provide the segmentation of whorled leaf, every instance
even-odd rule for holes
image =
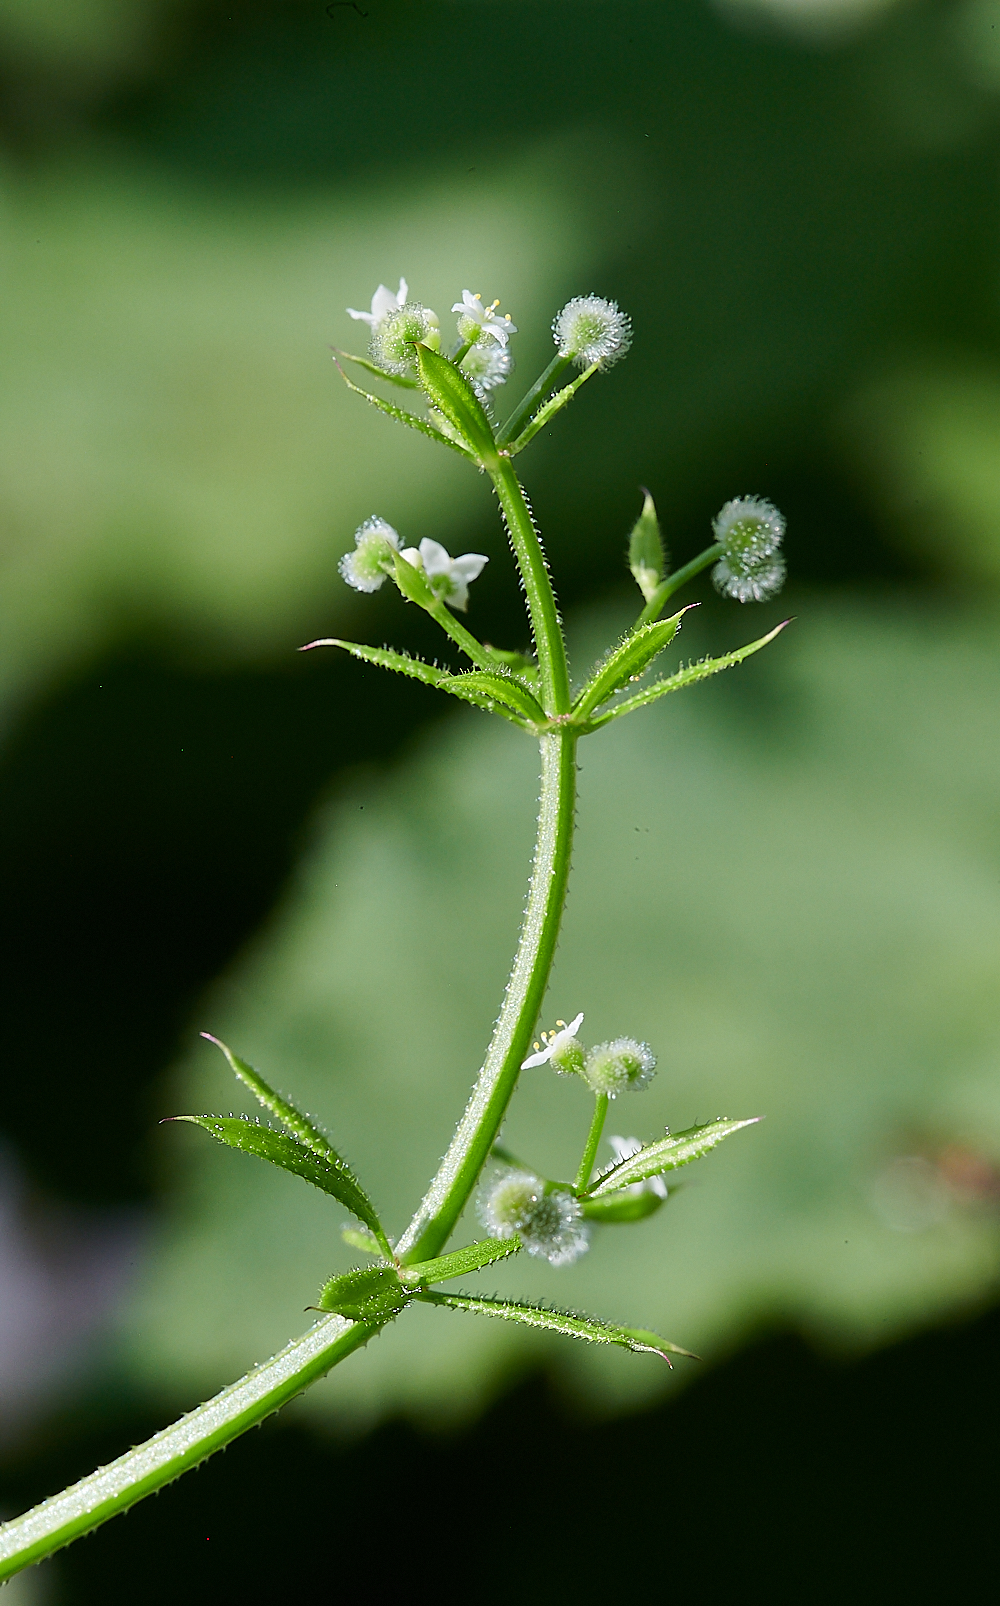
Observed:
[[[522,1247],[520,1238],[515,1234],[506,1239],[486,1239],[426,1262],[409,1264],[402,1268],[399,1274],[402,1281],[408,1284],[423,1284],[444,1281],[476,1271],[518,1253]]]
[[[692,1128],[649,1145],[605,1171],[587,1191],[588,1197],[596,1199],[670,1170],[674,1170],[706,1155],[729,1135],[760,1120],[755,1117],[738,1120],[724,1118]]]
[[[287,1098],[273,1090],[257,1071],[233,1052],[224,1042],[207,1032],[201,1032],[201,1036],[218,1047],[222,1051],[235,1075],[252,1091],[262,1106],[275,1116],[290,1133],[314,1152],[337,1166],[345,1164],[326,1136],[312,1119],[296,1108]]]
[[[492,428],[483,407],[465,375],[445,357],[418,342],[415,348],[421,387],[430,404],[442,414],[481,464],[496,463],[497,449]]]
[[[629,1191],[618,1192],[598,1199],[586,1199],[581,1201],[582,1215],[595,1223],[612,1224],[630,1223],[644,1219],[658,1211],[666,1202],[666,1198],[651,1190],[645,1190],[634,1194]]]
[[[316,1308],[326,1313],[337,1314],[356,1321],[382,1324],[393,1319],[413,1297],[413,1292],[403,1286],[394,1265],[357,1268],[329,1280],[321,1291]]]
[[[565,1336],[593,1343],[618,1346],[636,1352],[648,1352],[658,1354],[670,1364],[669,1355],[675,1354],[696,1358],[693,1353],[646,1330],[614,1325],[577,1312],[567,1312],[541,1305],[467,1295],[421,1291],[413,1297],[423,1302],[471,1312],[559,1333]]]
[[[590,733],[614,719],[654,702],[661,697],[704,679],[741,662],[774,640],[790,621],[785,620],[764,636],[741,648],[713,659],[709,658],[681,669],[674,675],[656,682],[633,696],[624,700],[605,712],[589,718],[584,728]]]
[[[486,711],[498,713],[525,729],[525,722],[545,722],[545,713],[520,681],[499,671],[474,671],[467,674],[456,674],[389,648],[377,648],[336,638],[322,638],[308,644],[303,650],[326,646],[339,647],[359,659],[419,680]]]
[[[598,663],[590,679],[576,698],[573,708],[575,719],[586,719],[592,711],[605,702],[630,681],[643,673],[658,655],[671,643],[680,627],[684,615],[692,604],[667,619],[651,622],[632,631]]]
[[[371,1230],[385,1254],[391,1259],[391,1249],[374,1207],[347,1163],[330,1148],[328,1155],[321,1154],[296,1138],[240,1118],[203,1115],[184,1115],[170,1118],[199,1125],[222,1144],[266,1161],[301,1178],[334,1197]]]
[[[421,432],[430,438],[446,446],[473,461],[478,461],[474,454],[456,440],[451,439],[418,415],[396,406],[354,384],[338,361],[337,366],[349,389],[363,397],[378,410],[389,417]]]
[[[403,375],[388,372],[369,359],[349,353],[340,348],[333,348],[337,357],[348,361],[362,368],[377,378],[391,383],[401,388],[414,389],[419,389],[419,385],[416,379]]]

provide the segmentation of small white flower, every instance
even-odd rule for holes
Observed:
[[[370,313],[347,307],[347,312],[355,321],[365,321],[371,329],[386,316],[404,305],[408,296],[407,280],[400,278],[398,293],[394,293],[381,283],[372,297]]]
[[[554,1057],[558,1059],[561,1054],[573,1042],[585,1016],[582,1011],[568,1025],[556,1022],[560,1029],[552,1033],[541,1033],[541,1042],[544,1046],[535,1045],[535,1052],[522,1063],[521,1069],[528,1069],[552,1061]]]
[[[417,548],[407,548],[402,551],[402,557],[413,566],[422,568],[435,594],[455,610],[466,611],[468,604],[468,587],[479,575],[489,559],[485,555],[468,553],[452,559],[442,544],[425,537]]]
[[[616,1165],[640,1152],[644,1145],[636,1137],[624,1138],[609,1134],[608,1141],[614,1152],[615,1159],[612,1165]],[[668,1196],[668,1189],[663,1177],[659,1175],[631,1185],[624,1191],[632,1195],[639,1195],[645,1193],[653,1193],[665,1200]]]
[[[481,294],[463,290],[463,301],[453,304],[451,311],[461,313],[458,325],[459,333],[463,340],[481,341],[491,336],[505,348],[509,336],[517,331],[508,314],[502,318],[497,315],[498,299],[488,306],[483,305]]]

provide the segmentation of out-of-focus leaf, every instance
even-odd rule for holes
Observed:
[[[341,1238],[347,1245],[372,1255],[382,1255],[384,1251],[373,1233],[364,1229],[358,1229],[350,1227],[344,1227],[341,1231]]]
[[[693,1353],[663,1339],[649,1331],[618,1326],[575,1312],[567,1312],[545,1306],[495,1298],[486,1298],[460,1294],[446,1294],[428,1291],[415,1295],[420,1301],[463,1310],[550,1331],[569,1337],[597,1344],[615,1345],[635,1352],[649,1352],[658,1354],[669,1363],[669,1354],[677,1354],[696,1359]]]
[[[573,711],[575,716],[582,720],[629,682],[645,672],[658,654],[666,648],[674,638],[688,609],[684,608],[668,619],[649,623],[629,633],[598,665],[575,701]]]
[[[739,663],[771,642],[784,628],[789,621],[784,621],[766,635],[740,649],[686,666],[668,678],[658,681],[604,713],[589,719],[588,729],[595,730],[620,716],[645,706],[668,694],[707,678]]]
[[[667,1201],[653,1190],[644,1190],[634,1194],[628,1191],[598,1199],[589,1199],[582,1201],[582,1213],[585,1218],[596,1223],[621,1224],[642,1220],[657,1212]]]
[[[631,531],[629,542],[629,564],[631,572],[646,601],[650,601],[663,577],[666,560],[666,555],[653,499],[649,492],[645,490],[643,508]]]
[[[266,1161],[299,1177],[336,1198],[371,1229],[388,1256],[391,1250],[378,1217],[366,1193],[345,1161],[332,1150],[325,1157],[294,1138],[240,1118],[199,1115],[183,1115],[172,1118],[200,1126],[223,1144]]]

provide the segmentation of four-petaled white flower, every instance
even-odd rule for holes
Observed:
[[[453,304],[451,311],[460,313],[459,328],[462,337],[466,339],[479,338],[483,335],[492,335],[501,345],[505,347],[509,336],[517,331],[508,314],[502,318],[497,315],[498,299],[488,306],[483,305],[481,294],[463,290],[463,301]]]
[[[556,1022],[560,1029],[550,1034],[541,1033],[541,1041],[544,1046],[535,1045],[536,1051],[522,1062],[521,1069],[527,1069],[549,1062],[563,1050],[575,1037],[585,1017],[582,1011],[568,1025]]]
[[[607,1139],[615,1154],[614,1166],[640,1152],[644,1145],[635,1137],[625,1138],[612,1135]],[[661,1174],[630,1185],[625,1191],[634,1195],[651,1192],[663,1199],[668,1198],[668,1188]]]
[[[399,309],[406,303],[408,295],[407,280],[400,278],[398,294],[393,292],[383,284],[379,285],[372,298],[370,313],[348,307],[346,310],[353,319],[366,322],[372,329],[390,313]]]
[[[424,537],[417,548],[405,548],[401,555],[411,565],[422,568],[435,594],[452,608],[461,611],[467,611],[469,584],[477,578],[489,559],[485,555],[470,553],[452,558],[442,544]]]

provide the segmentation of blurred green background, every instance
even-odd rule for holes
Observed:
[[[994,1487],[1000,1138],[1000,11],[998,0],[359,1],[359,6],[195,0],[0,0],[0,419],[0,642],[4,1095],[0,1111],[0,1501],[8,1513],[131,1443],[286,1340],[323,1277],[351,1262],[324,1199],[157,1119],[182,1108],[245,1108],[199,1028],[215,1030],[324,1119],[397,1231],[436,1163],[479,1063],[515,941],[535,815],[535,753],[517,734],[351,662],[294,648],[323,633],[440,653],[429,626],[392,597],[348,593],[335,565],[366,515],[492,558],[473,594],[471,624],[498,645],[525,646],[524,616],[488,487],[459,461],[378,418],[344,390],[326,348],[360,341],[344,310],[400,276],[443,316],[464,285],[500,297],[519,325],[513,398],[547,358],[551,315],[570,295],[595,289],[631,311],[636,344],[522,459],[581,670],[636,608],[622,553],[642,483],[652,489],[677,563],[698,552],[724,499],[759,491],[787,513],[790,585],[775,603],[743,609],[698,584],[683,657],[743,643],[791,612],[797,621],[764,656],[585,745],[575,879],[546,1015],[586,1014],[591,1039],[633,1031],[659,1050],[660,1076],[614,1120],[642,1138],[725,1112],[768,1117],[692,1172],[664,1212],[632,1231],[606,1229],[573,1269],[514,1264],[483,1282],[653,1326],[707,1357],[696,1375],[418,1311],[245,1446],[10,1588],[24,1603],[134,1599],[134,1569],[156,1558],[143,1598],[280,1599],[288,1562],[258,1553],[259,1516],[280,1510],[306,1573],[339,1546],[359,1464],[376,1500],[399,1497],[403,1541],[459,1477],[458,1510],[495,1516],[495,1565],[526,1568],[525,1598],[574,1599],[614,1558],[577,1573],[573,1537],[600,1500],[591,1476],[532,1520],[530,1467],[628,1463],[636,1489],[619,1529],[636,1582],[652,1590],[665,1510],[641,1493],[664,1479],[688,1550],[670,1575],[727,1599],[869,1598],[921,1599],[948,1551],[951,1586],[979,1584],[982,1547],[958,1541]],[[538,1071],[523,1082],[506,1132],[543,1170],[568,1166],[588,1120],[583,1092]],[[929,1549],[926,1474],[948,1465]],[[692,1559],[721,1532],[713,1586]],[[365,1587],[354,1536],[337,1578]]]

